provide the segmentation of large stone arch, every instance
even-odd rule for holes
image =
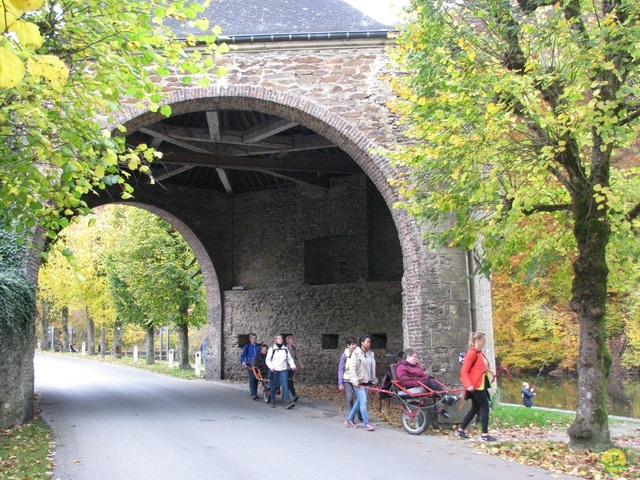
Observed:
[[[172,110],[172,115],[179,115],[196,111],[225,109],[234,110],[255,110],[298,122],[333,142],[359,165],[383,197],[392,216],[399,236],[404,265],[403,292],[403,322],[404,346],[410,345],[422,350],[427,347],[423,334],[422,322],[424,293],[421,267],[430,260],[431,252],[425,250],[421,238],[421,229],[404,210],[392,207],[399,199],[397,192],[389,182],[398,174],[381,151],[391,146],[388,141],[377,143],[350,122],[315,103],[299,96],[254,85],[234,85],[182,89],[171,92],[165,102]],[[160,114],[130,107],[124,109],[111,125],[112,129],[119,124],[125,125],[130,133],[164,118]]]

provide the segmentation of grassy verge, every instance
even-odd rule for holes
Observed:
[[[496,409],[492,411],[490,416],[493,426],[499,429],[515,427],[544,427],[546,428],[560,426],[566,427],[572,423],[575,417],[574,414],[531,408],[527,408],[504,405],[499,405]]]
[[[1,479],[48,479],[53,468],[53,464],[51,454],[53,446],[49,428],[43,420],[37,419],[32,423],[15,427],[9,430],[0,430],[0,465]]]

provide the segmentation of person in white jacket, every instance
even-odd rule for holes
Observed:
[[[352,354],[349,364],[349,380],[353,385],[356,396],[356,400],[345,422],[345,426],[352,428],[357,428],[354,422],[354,419],[358,411],[362,414],[365,431],[375,431],[374,427],[369,421],[367,407],[367,387],[377,383],[375,355],[371,349],[371,337],[368,335],[362,335],[359,340],[359,345]]]
[[[295,407],[295,403],[290,400],[288,384],[288,370],[295,371],[296,366],[292,357],[284,343],[281,335],[275,336],[275,343],[269,349],[267,353],[266,362],[271,374],[271,400],[270,404],[273,409],[276,405],[276,391],[279,385],[283,392],[287,410]]]

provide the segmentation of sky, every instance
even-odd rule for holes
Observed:
[[[402,10],[402,7],[408,4],[410,0],[346,0],[346,2],[382,23],[386,23],[392,20],[393,22],[397,21],[398,17]]]

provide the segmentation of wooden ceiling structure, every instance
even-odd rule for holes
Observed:
[[[290,120],[256,111],[222,110],[218,111],[203,111],[174,116],[143,128],[127,137],[127,142],[134,146],[144,142],[164,154],[162,158],[153,162],[150,182],[183,186],[218,191],[230,196],[246,192],[295,184],[300,184],[328,190],[331,177],[361,173],[360,167],[345,153],[324,137]]]

